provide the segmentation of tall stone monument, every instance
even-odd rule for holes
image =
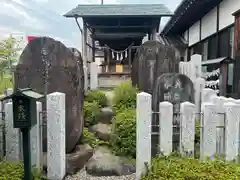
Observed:
[[[132,82],[134,86],[136,86],[142,91],[152,94],[153,89],[155,86],[155,82],[158,77],[164,73],[174,72],[178,72],[178,65],[180,60],[177,55],[177,51],[172,46],[168,46],[163,44],[158,41],[150,40],[151,41],[147,41],[140,46],[134,58],[132,68]]]
[[[38,92],[46,95],[55,92],[61,92],[66,94],[66,152],[71,152],[82,134],[83,124],[83,102],[84,98],[83,94],[84,88],[83,86],[84,82],[84,74],[82,68],[82,60],[80,52],[68,48],[60,42],[48,37],[41,37],[33,40],[27,45],[21,55],[15,71],[15,88],[25,88],[29,87]],[[46,152],[47,148],[47,143],[46,126],[43,126],[43,151]],[[46,98],[43,101],[43,109],[46,110]]]

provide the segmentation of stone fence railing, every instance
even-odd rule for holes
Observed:
[[[239,140],[240,104],[240,100],[236,100],[231,98],[220,97],[214,94],[214,90],[208,89],[203,89],[203,95],[204,103],[202,103],[200,121],[200,158],[203,159],[207,157],[213,158],[217,154],[223,154],[227,160],[232,160],[238,157]],[[136,170],[137,180],[139,180],[141,175],[145,170],[146,164],[150,165],[152,156],[151,151],[152,145],[151,141],[152,135],[152,117],[153,113],[159,113],[159,140],[158,147],[160,153],[166,156],[171,155],[173,148],[173,121],[174,117],[173,106],[170,102],[161,102],[159,106],[159,112],[152,112],[152,95],[142,92],[137,95],[137,124],[136,161]],[[195,149],[195,135],[196,129],[195,125],[198,119],[197,118],[198,113],[196,113],[196,105],[188,102],[185,102],[180,104],[179,120],[180,138],[179,148],[182,155],[194,155]]]

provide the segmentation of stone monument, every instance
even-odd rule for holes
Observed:
[[[152,106],[153,112],[158,112],[159,110],[159,103],[165,101],[167,101],[173,104],[173,123],[176,127],[173,130],[173,144],[174,142],[173,147],[176,151],[177,144],[179,143],[179,138],[180,114],[180,104],[187,101],[193,103],[194,103],[194,91],[193,82],[185,75],[177,73],[167,73],[158,77],[156,81],[156,84],[153,91],[153,96]],[[158,132],[159,119],[159,115],[158,113],[154,113],[153,115],[153,119],[152,123],[153,127],[152,131],[154,132]],[[155,136],[151,139],[153,139],[153,146],[157,144],[158,142],[158,137]]]
[[[155,86],[155,82],[158,77],[164,73],[171,73],[178,72],[178,65],[180,60],[177,55],[177,51],[173,47],[164,45],[158,41],[150,40],[151,41],[147,41],[140,46],[134,58],[132,68],[132,82],[134,86],[136,86],[142,91],[152,94],[153,89]]]
[[[76,81],[80,83],[80,85],[76,85],[78,88],[78,93],[80,93],[80,97],[84,97],[85,92],[84,89],[85,80],[84,76],[83,61],[81,54],[82,53],[75,48],[69,48],[73,54],[73,58],[75,58],[77,63],[78,73],[78,81]],[[84,124],[84,113],[83,109],[84,103],[84,98],[79,99],[81,100],[77,100],[76,104],[80,106],[76,108],[79,110],[80,123],[82,124],[80,126],[82,129],[83,132]]]
[[[46,95],[55,92],[61,92],[66,94],[66,152],[71,152],[74,148],[82,133],[83,119],[82,115],[83,101],[84,100],[83,93],[84,89],[83,85],[84,81],[84,76],[82,68],[82,61],[80,53],[72,49],[67,48],[64,44],[51,38],[45,37],[39,37],[29,42],[29,43],[25,48],[21,55],[15,70],[14,76],[15,80],[14,89],[19,88],[25,88],[29,87],[38,92]],[[43,151],[47,152],[47,141],[46,126],[43,126]],[[43,99],[43,110],[46,111],[46,98]]]

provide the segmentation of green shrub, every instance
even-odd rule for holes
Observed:
[[[113,105],[115,110],[115,111],[119,111],[130,108],[136,108],[136,96],[138,92],[136,88],[132,86],[131,81],[126,81],[128,82],[123,83],[114,89]]]
[[[85,102],[86,101],[91,103],[94,102],[94,101],[98,103],[100,107],[106,107],[108,104],[108,100],[104,92],[100,91],[99,91],[95,90],[97,91],[92,91],[88,92],[88,93],[85,98]]]
[[[103,145],[109,146],[110,145],[106,142],[98,139],[94,134],[94,133],[91,132],[87,129],[89,128],[84,128],[83,135],[81,139],[81,144],[87,144],[94,148],[98,146]]]
[[[7,76],[6,77],[2,77],[2,79],[0,76],[0,95],[4,93],[5,89],[14,87],[12,85],[12,78]]]
[[[141,178],[143,180],[155,180],[153,179],[162,180],[234,180],[239,179],[240,175],[240,165],[232,162],[225,162],[221,160],[217,159],[213,161],[208,160],[202,161],[195,159],[191,158],[175,157],[171,156],[169,157],[160,157],[153,159],[151,165],[150,170],[147,175]]]
[[[97,124],[99,119],[101,115],[101,108],[100,110],[99,106],[97,102],[86,102],[85,100],[84,105],[84,115],[85,123],[85,127],[87,127]]]
[[[134,158],[136,157],[136,110],[134,109],[126,109],[121,112],[118,113],[114,119],[113,124],[113,134],[110,141],[114,152],[118,155],[123,156],[128,156]]]
[[[12,163],[5,161],[1,161],[0,164],[0,179],[3,180],[22,180],[24,176],[24,172],[23,165],[22,163],[16,163],[10,162]],[[40,171],[35,168],[33,170],[33,174],[34,180],[44,180],[47,178],[43,176],[42,176],[40,172]]]

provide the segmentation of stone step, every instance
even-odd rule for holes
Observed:
[[[111,107],[105,107],[101,109],[101,113],[102,111],[101,116],[101,117],[99,122],[105,124],[110,124],[114,115],[114,113]]]

